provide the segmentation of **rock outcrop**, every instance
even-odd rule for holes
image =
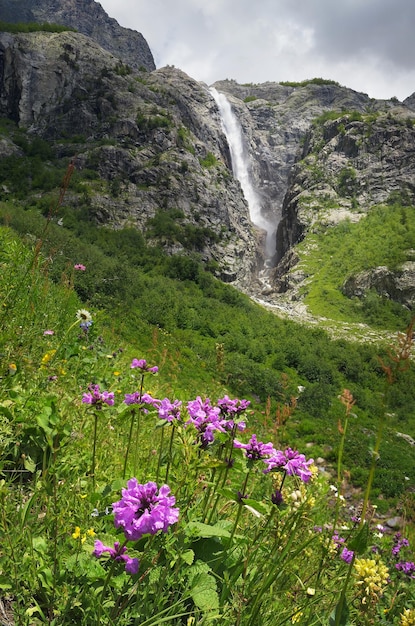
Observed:
[[[132,226],[162,242],[167,252],[199,253],[204,261],[217,264],[219,276],[225,281],[243,285],[248,283],[258,264],[259,248],[257,237],[249,220],[249,211],[240,186],[231,173],[228,148],[215,103],[206,86],[195,81],[179,70],[169,67],[147,73],[128,69],[115,57],[85,36],[74,32],[53,33],[38,32],[27,34],[0,33],[0,116],[11,118],[32,137],[37,136],[51,143],[58,157],[76,154],[76,166],[80,171],[93,170],[99,177],[98,181],[85,182],[88,194],[88,211],[97,222],[118,228]],[[74,209],[84,200],[73,197]],[[178,224],[180,233],[175,236]]]
[[[399,303],[403,305],[409,309],[413,310],[415,305],[415,261],[408,261],[395,270],[382,266],[350,276],[345,282],[343,286],[343,293],[349,297],[364,298],[370,290],[373,290],[381,296]]]
[[[12,0],[0,0],[0,19],[9,23],[26,22],[48,23],[68,26],[89,37],[124,63],[135,69],[144,69],[150,72],[156,68],[153,57],[147,42],[141,33],[120,26],[116,20],[109,17],[101,5],[93,0]]]
[[[92,0],[19,0],[19,5],[40,21],[57,21],[53,16],[63,14],[61,23],[82,25],[84,32],[0,34],[0,115],[11,119],[31,137],[38,136],[51,143],[58,159],[77,154],[77,168],[97,173],[100,179],[83,183],[88,189],[88,213],[99,223],[119,228],[130,225],[141,230],[149,240],[161,241],[168,253],[197,254],[217,268],[217,275],[253,295],[266,291],[269,302],[281,292],[298,299],[301,284],[309,278],[295,268],[298,261],[296,246],[314,228],[327,228],[345,219],[356,221],[376,204],[396,199],[413,205],[415,190],[415,105],[415,99],[379,101],[335,83],[319,80],[296,84],[241,85],[229,80],[217,82],[215,88],[226,95],[242,125],[253,183],[261,199],[263,215],[275,226],[276,254],[263,274],[259,274],[264,262],[264,232],[253,227],[240,183],[234,178],[229,147],[222,129],[219,111],[207,85],[200,83],[172,66],[145,72],[119,53],[117,33],[106,29],[111,20],[104,15],[105,29],[112,44],[104,47],[96,32],[91,30],[93,11],[98,12],[95,22],[100,23],[102,8]],[[0,144],[3,156],[19,149],[7,136]],[[391,294],[403,293],[401,302],[410,302],[409,291],[398,286]],[[75,208],[82,203],[75,193],[72,199]],[[152,60],[148,60],[146,70],[153,69]]]

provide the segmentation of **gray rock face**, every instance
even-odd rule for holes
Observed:
[[[343,286],[343,292],[349,297],[364,298],[369,290],[374,290],[380,295],[386,298],[393,300],[402,304],[408,308],[413,310],[415,303],[415,262],[409,260],[396,270],[391,270],[385,266],[381,266],[352,276],[347,279]]]
[[[100,4],[92,0],[12,0],[0,0],[0,19],[11,23],[24,22],[53,23],[70,27],[91,38],[103,48],[111,53],[133,68],[151,71],[155,69],[154,59],[147,43],[141,33],[120,26],[116,20],[109,17]]]
[[[415,191],[415,138],[413,96],[403,103],[396,101],[378,101],[336,84],[312,83],[297,86],[268,83],[260,85],[239,85],[233,81],[219,81],[214,87],[227,96],[241,123],[248,152],[253,183],[260,196],[264,215],[275,225],[277,251],[273,269],[267,272],[265,288],[262,275],[258,278],[264,259],[264,234],[251,226],[248,207],[239,183],[233,176],[229,145],[222,130],[219,111],[208,87],[171,66],[148,72],[135,70],[132,63],[120,59],[116,34],[108,32],[117,54],[103,49],[102,44],[81,33],[0,34],[0,115],[11,119],[33,136],[37,135],[54,143],[58,155],[77,154],[77,167],[98,172],[100,183],[89,183],[90,211],[98,223],[138,228],[151,239],[155,217],[164,212],[178,221],[187,234],[187,245],[167,232],[162,242],[167,252],[200,253],[203,259],[218,264],[218,276],[248,292],[293,293],[294,298],[306,276],[293,270],[299,260],[294,247],[317,224],[322,229],[345,219],[358,220],[371,206],[395,196],[413,203]],[[92,0],[20,0],[32,13],[43,11],[42,16],[72,13],[74,22],[91,24],[100,20],[100,6]],[[393,292],[409,304],[411,287],[402,285]],[[0,148],[4,157],[18,148],[2,141]],[[325,123],[316,123],[317,117],[334,110]],[[398,278],[410,284],[410,269]]]
[[[11,118],[32,136],[37,135],[54,143],[58,154],[77,154],[75,167],[92,169],[99,174],[100,182],[89,184],[90,211],[98,223],[109,224],[115,228],[134,226],[151,237],[153,219],[161,212],[168,216],[168,225],[158,226],[158,235],[163,237],[163,227],[174,231],[174,220],[179,220],[187,245],[167,233],[163,241],[167,252],[200,253],[204,260],[217,263],[219,276],[224,280],[242,286],[248,283],[258,264],[258,242],[249,219],[248,208],[239,184],[231,175],[228,148],[221,128],[217,108],[206,86],[195,81],[179,70],[167,67],[150,73],[126,72],[118,59],[85,36],[75,32],[53,33],[38,32],[29,34],[0,34],[0,116]],[[75,207],[79,199],[73,196]]]

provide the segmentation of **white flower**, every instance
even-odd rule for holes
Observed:
[[[76,318],[81,322],[90,322],[92,321],[92,317],[89,311],[88,311],[84,309],[79,309],[76,313]]]

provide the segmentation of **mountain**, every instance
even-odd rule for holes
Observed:
[[[0,34],[0,116],[12,121],[32,141],[37,138],[51,146],[55,161],[63,163],[76,154],[75,165],[82,180],[82,191],[70,190],[71,213],[63,222],[86,215],[89,221],[118,229],[129,225],[140,230],[150,243],[160,243],[169,254],[197,255],[217,276],[269,304],[304,301],[312,275],[302,268],[299,244],[312,235],[333,230],[341,223],[354,224],[363,220],[376,206],[398,202],[413,209],[415,189],[415,94],[404,100],[376,100],[330,81],[316,79],[299,83],[244,85],[228,80],[215,83],[215,89],[226,96],[241,127],[248,171],[265,217],[274,227],[275,255],[267,260],[264,228],[253,224],[245,194],[234,173],[230,146],[212,90],[173,67],[155,69],[144,44],[139,62],[133,52],[142,36],[117,25],[93,0],[82,2],[71,0],[27,0],[14,4],[20,11],[11,13],[10,4],[0,0],[1,15],[15,22],[17,15],[28,20],[75,25],[79,32],[4,32]],[[347,276],[341,287],[344,298],[356,299],[372,290],[411,309],[415,301],[414,270],[410,253],[396,268],[377,262]],[[3,134],[0,152],[4,158],[23,158],[24,152],[12,133]],[[12,194],[4,178],[3,199]],[[28,189],[32,200],[40,192]]]
[[[133,68],[151,71],[155,69],[154,59],[147,43],[141,33],[120,26],[115,19],[110,18],[99,3],[91,0],[0,0],[0,20],[12,23],[26,22],[56,24],[70,27],[91,38],[103,48],[119,58]]]

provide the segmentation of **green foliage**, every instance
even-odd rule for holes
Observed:
[[[219,163],[218,159],[217,159],[213,153],[209,152],[208,152],[204,158],[199,158],[200,164],[204,167],[209,168],[217,166]]]
[[[357,188],[357,179],[356,172],[354,168],[348,167],[343,167],[339,174],[338,181],[338,191],[340,196],[347,197],[352,197],[356,194]]]
[[[378,467],[373,484],[375,496],[394,499],[415,483],[415,467],[410,448],[403,438],[395,449],[393,421],[405,415],[405,429],[410,428],[406,398],[415,403],[414,375],[403,360],[384,357],[384,367],[402,367],[397,383],[388,390],[389,404],[384,403],[385,384],[373,348],[330,341],[323,332],[282,321],[253,304],[247,297],[210,276],[194,258],[154,256],[151,267],[144,239],[136,230],[114,231],[89,227],[86,218],[72,234],[33,212],[15,210],[14,225],[42,234],[27,248],[10,229],[0,228],[1,355],[0,402],[0,528],[4,540],[0,557],[0,588],[12,596],[14,620],[23,626],[54,621],[60,624],[148,624],[219,623],[229,626],[283,626],[295,615],[309,623],[349,606],[350,618],[360,624],[370,609],[375,624],[388,607],[388,624],[395,624],[412,593],[395,566],[389,537],[379,538],[370,524],[356,527],[335,488],[334,497],[324,476],[305,481],[280,469],[265,475],[263,460],[250,460],[243,449],[232,446],[236,431],[214,432],[215,440],[205,446],[200,431],[188,422],[187,401],[197,395],[220,411],[218,398],[236,392],[251,395],[251,406],[236,415],[248,423],[249,434],[238,431],[237,440],[247,442],[253,431],[282,450],[288,445],[297,450],[320,434],[320,443],[332,447],[339,467],[351,467],[355,482],[365,489],[374,458]],[[178,521],[132,542],[115,526],[111,505],[119,499],[128,477],[169,485],[179,512]],[[342,585],[346,597],[357,598],[363,588],[346,576],[347,566],[338,555],[345,545],[360,557],[373,558],[371,547],[375,541],[390,571],[384,594],[374,602],[338,602]],[[161,421],[156,404],[124,405],[124,394],[139,390],[157,398],[181,399],[181,420]],[[373,415],[354,405],[357,419],[346,410],[347,438],[343,405],[336,397],[349,378],[367,397]],[[123,544],[129,558],[140,559],[138,574],[128,574],[121,559],[93,552],[95,539],[110,547]],[[275,398],[284,403],[299,393],[298,414],[281,432]],[[83,403],[81,399],[91,383],[114,394],[114,406]],[[83,307],[74,290],[84,295],[93,319],[92,327],[81,329],[75,310]],[[144,355],[161,369],[156,375],[131,367],[131,359]],[[376,451],[377,421],[388,419],[379,455]],[[339,546],[331,538],[336,530],[345,537]],[[283,502],[271,500],[281,489]],[[74,269],[74,262],[86,264],[84,269]],[[144,513],[138,508],[134,520]]]
[[[170,129],[173,127],[173,123],[171,117],[169,113],[160,111],[153,115],[146,114],[141,111],[137,113],[136,120],[137,125],[139,129],[146,132],[161,128]]]
[[[17,33],[46,32],[56,32],[58,33],[68,31],[76,32],[76,29],[67,26],[50,23],[38,23],[28,22],[10,23],[0,20],[0,31],[3,32]]]
[[[247,103],[255,101],[257,98],[256,96],[252,95],[250,96],[246,96],[248,97],[244,98],[244,102]]]
[[[281,85],[291,87],[304,87],[310,85],[332,85],[339,86],[339,83],[333,80],[320,78],[317,77],[312,79],[307,79],[299,82],[291,81],[284,81],[280,82]]]
[[[318,315],[322,314],[333,319],[366,322],[378,328],[395,329],[405,327],[409,321],[410,314],[404,307],[373,292],[368,292],[363,300],[349,299],[341,292],[342,286],[348,276],[386,264],[393,271],[408,259],[408,251],[415,247],[415,229],[413,223],[407,220],[407,209],[399,205],[375,207],[357,223],[343,222],[321,234],[314,234],[308,241],[306,253],[302,253],[303,243],[299,247],[302,266],[307,273],[313,276],[306,299],[312,311]],[[350,180],[349,171],[345,177]],[[311,239],[315,245],[309,246]]]

